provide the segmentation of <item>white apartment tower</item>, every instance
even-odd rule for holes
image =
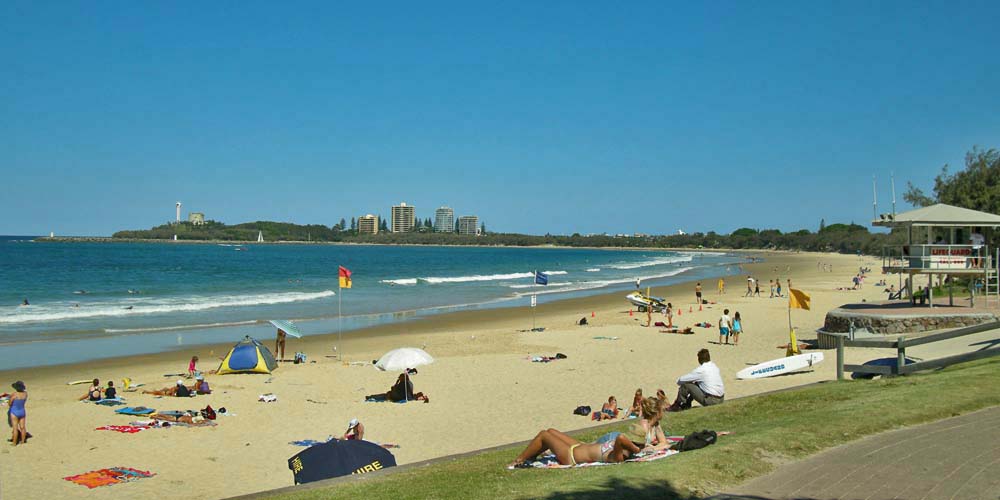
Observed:
[[[459,234],[464,235],[477,235],[479,229],[478,225],[479,221],[477,216],[461,216],[458,220]]]
[[[454,232],[454,212],[452,208],[442,206],[435,211],[435,220],[433,228],[435,232]]]
[[[379,221],[377,216],[368,214],[358,218],[357,222],[358,234],[377,234],[379,229]]]
[[[415,208],[403,202],[400,205],[391,207],[391,232],[408,232],[412,231],[415,225]]]

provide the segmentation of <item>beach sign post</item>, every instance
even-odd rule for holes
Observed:
[[[800,290],[789,288],[788,317],[790,334],[788,347],[786,349],[786,356],[790,356],[800,354],[794,329],[792,325],[791,316],[791,310],[794,308],[799,309],[810,310],[810,305],[811,297],[807,294]]]
[[[547,286],[548,282],[548,274],[534,270],[534,281],[536,285]],[[540,331],[545,328],[538,329],[535,325],[535,309],[537,305],[537,296],[533,293],[531,297],[532,319],[532,331]]]
[[[352,272],[343,266],[339,266],[339,278],[338,309],[338,360],[342,361],[342,307],[342,289],[350,289],[352,286]]]

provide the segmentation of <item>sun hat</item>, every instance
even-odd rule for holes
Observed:
[[[199,373],[195,378],[197,380],[204,380],[204,376],[203,375]]]
[[[184,381],[182,379],[178,379],[176,383],[176,385],[181,386],[179,385],[184,385]]]
[[[349,429],[356,427],[359,423],[358,419],[356,418],[352,418],[349,422]]]

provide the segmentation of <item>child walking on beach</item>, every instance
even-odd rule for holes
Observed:
[[[189,364],[187,378],[191,378],[195,377],[196,373],[196,364],[199,360],[198,356],[193,356],[190,361]]]
[[[734,314],[731,332],[733,339],[733,344],[734,346],[738,345],[740,333],[742,332],[742,321],[740,313],[737,310]]]

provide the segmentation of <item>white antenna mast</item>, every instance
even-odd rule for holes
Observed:
[[[873,177],[873,220],[878,220],[877,209],[877,203],[876,180],[874,174]]]
[[[895,213],[895,202],[896,204],[894,185],[894,172],[891,172],[890,177],[891,181],[892,197],[892,213],[894,219]]]

